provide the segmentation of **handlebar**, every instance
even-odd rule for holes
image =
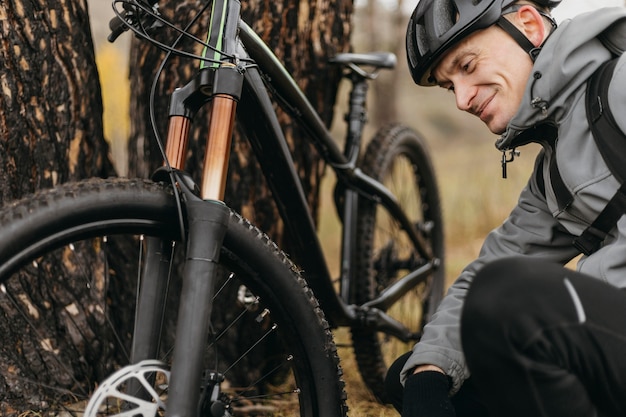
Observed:
[[[116,16],[109,21],[109,28],[111,32],[107,38],[110,43],[114,42],[117,38],[131,27],[139,23],[146,29],[153,29],[163,26],[157,19],[160,15],[158,11],[158,0],[144,1],[146,0],[122,0],[113,2]],[[117,2],[121,3],[124,10],[120,12],[115,7]],[[152,14],[148,13],[141,13],[140,9],[145,9],[152,10]]]
[[[128,26],[122,18],[116,16],[109,21],[109,28],[111,31],[107,38],[108,41],[112,43],[122,34],[127,30],[128,30]],[[122,12],[122,15],[125,16],[127,12]]]

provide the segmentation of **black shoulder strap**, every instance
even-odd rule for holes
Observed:
[[[626,136],[621,130],[616,122],[609,106],[608,97],[608,91],[611,78],[617,63],[617,57],[603,64],[591,77],[587,87],[587,100],[586,104],[587,118],[589,123],[595,140],[600,152],[612,173],[621,183],[626,179]]]
[[[617,124],[611,112],[608,101],[608,89],[617,62],[616,58],[605,63],[593,74],[588,83],[586,101],[587,118],[596,144],[605,162],[613,174],[622,185],[593,223],[578,237],[574,239],[574,246],[587,255],[596,251],[617,222],[626,211],[626,184],[624,180],[626,176],[626,137]]]

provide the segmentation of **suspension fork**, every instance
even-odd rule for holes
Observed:
[[[185,209],[188,228],[187,247],[174,350],[172,374],[169,389],[168,416],[195,416],[199,400],[203,353],[207,339],[220,251],[228,224],[229,210],[223,203],[236,106],[236,98],[227,94],[217,94],[211,100],[209,132],[200,193],[199,197],[179,184],[185,195]],[[158,357],[167,293],[171,268],[172,244],[157,238],[147,237],[145,241],[145,260],[138,297],[134,338],[131,353],[131,363]],[[190,118],[174,114],[169,121],[166,155],[172,169],[183,171],[185,161],[190,125]],[[129,391],[137,397],[143,392],[142,387],[136,383],[129,386]]]
[[[233,94],[219,93],[211,98],[210,124],[199,197],[186,195],[185,211],[188,224],[187,247],[180,306],[178,316],[171,377],[169,388],[167,416],[195,416],[199,404],[203,354],[208,339],[211,313],[218,269],[219,256],[227,228],[230,211],[223,203],[237,99]]]
[[[210,108],[209,130],[199,195],[187,187],[183,180],[177,182],[184,195],[184,206],[188,232],[186,256],[175,343],[171,379],[169,389],[168,416],[194,416],[199,400],[203,350],[207,341],[217,265],[229,217],[229,209],[223,204],[228,166],[237,102],[240,96],[243,76],[235,66],[226,64],[217,69],[204,69],[186,86],[176,91],[172,96],[170,106],[170,115],[165,153],[167,162],[174,172],[183,172],[188,146],[191,119],[200,107],[208,104]],[[171,242],[148,236],[145,240],[142,272],[135,317],[135,331],[131,353],[131,364],[147,359],[158,358],[168,288],[170,277],[173,247]],[[138,382],[131,382],[127,391],[133,395],[149,397]]]
[[[200,395],[203,353],[207,342],[220,253],[227,228],[230,212],[223,202],[237,102],[241,95],[244,72],[233,62],[214,63],[224,58],[215,47],[213,51],[205,50],[205,58],[213,53],[214,64],[201,63],[201,69],[193,80],[172,94],[170,105],[170,116],[165,153],[167,164],[173,169],[183,196],[187,232],[185,261],[168,398],[167,417],[188,417],[197,415]],[[151,330],[141,332],[133,349],[132,361],[157,357],[165,300],[164,291],[168,279],[164,259],[169,258],[165,243],[150,238],[147,243],[147,266],[160,265],[153,273],[146,269],[147,276],[139,296],[136,328],[147,327]],[[189,188],[178,172],[184,170],[191,120],[200,107],[210,104],[209,130],[199,195]],[[221,46],[225,54],[234,52],[240,4],[238,0],[214,0],[207,45]],[[142,350],[142,345],[151,347]]]
[[[130,363],[138,363],[144,359],[158,359],[165,307],[171,272],[171,265],[173,250],[173,243],[154,237],[147,236],[143,241],[143,264],[139,273],[140,281],[137,298],[135,318],[134,335],[132,343]],[[184,167],[187,148],[190,119],[183,116],[172,116],[169,121],[168,136],[166,144],[166,158],[172,168],[183,171]],[[132,386],[130,392],[135,392],[141,389],[137,386]]]

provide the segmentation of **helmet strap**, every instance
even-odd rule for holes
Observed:
[[[510,21],[503,16],[502,15],[496,23],[499,27],[509,34],[519,45],[521,48],[529,54],[533,63],[541,50],[541,46],[537,47]]]

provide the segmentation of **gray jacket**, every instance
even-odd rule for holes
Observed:
[[[588,125],[585,113],[585,90],[587,80],[598,66],[610,58],[612,53],[622,56],[615,71],[609,93],[609,104],[622,131],[626,132],[626,56],[621,54],[626,48],[626,8],[606,8],[582,15],[561,24],[546,42],[533,67],[533,75],[528,82],[522,103],[503,136],[495,143],[499,150],[511,149],[533,141],[544,144],[544,150],[541,154],[543,171],[545,195],[538,189],[538,173],[533,173],[516,206],[504,223],[487,236],[478,258],[467,266],[450,289],[430,323],[426,326],[421,341],[415,345],[413,352],[403,371],[402,382],[406,379],[408,371],[420,364],[433,364],[442,368],[453,380],[452,393],[456,392],[469,376],[460,344],[459,319],[466,292],[477,270],[487,263],[506,256],[523,255],[546,259],[564,264],[579,254],[572,244],[573,237],[579,235],[597,216],[619,187],[619,183],[611,174],[598,151]],[[599,251],[578,261],[577,270],[622,288],[626,287],[626,216],[622,217]],[[563,181],[575,199],[566,210],[560,210],[550,184],[549,166],[554,157]],[[548,147],[543,137],[537,137],[535,126],[544,124],[556,127],[559,138]]]

